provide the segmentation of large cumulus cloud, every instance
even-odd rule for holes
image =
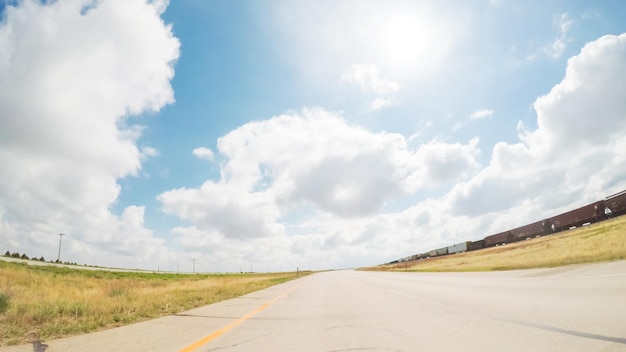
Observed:
[[[159,198],[166,213],[175,215],[210,233],[217,231],[227,238],[253,238],[279,236],[288,232],[284,226],[292,226],[291,216],[297,212],[301,223],[323,213],[334,219],[356,219],[377,214],[389,201],[415,191],[468,178],[476,169],[477,139],[465,144],[450,144],[435,140],[415,148],[410,147],[402,135],[384,132],[375,133],[346,121],[340,114],[316,108],[282,115],[266,120],[247,123],[219,139],[217,148],[222,159],[220,181],[207,180],[200,188],[193,189],[181,188],[162,193]]]
[[[531,132],[520,123],[519,128],[520,142],[515,144],[499,143],[494,148],[490,165],[468,182],[457,185],[449,195],[454,213],[460,215],[478,215],[518,207],[534,208],[535,216],[548,215],[564,209],[602,198],[606,193],[626,188],[626,172],[624,168],[626,137],[626,78],[626,35],[607,35],[585,45],[579,54],[569,59],[564,78],[545,95],[538,98],[534,103],[538,127]]]
[[[179,43],[160,16],[166,4],[162,1],[97,1],[80,0],[43,3],[27,0],[6,8],[0,27],[0,176],[0,220],[11,245],[37,255],[50,253],[57,233],[65,232],[73,238],[73,259],[91,263],[88,252],[107,250],[119,256],[135,253],[138,259],[158,251],[160,243],[143,225],[143,207],[129,207],[119,216],[109,211],[120,191],[119,178],[137,174],[144,157],[155,153],[150,147],[144,150],[137,147],[137,140],[141,135],[141,127],[128,124],[126,116],[157,110],[174,101],[170,80],[174,74],[173,65],[179,54]]]

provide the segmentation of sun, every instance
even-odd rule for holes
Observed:
[[[378,38],[379,54],[382,60],[389,65],[405,68],[408,66],[426,69],[438,66],[449,47],[441,24],[436,23],[435,19],[412,11],[403,13],[394,13],[387,15],[381,23]]]

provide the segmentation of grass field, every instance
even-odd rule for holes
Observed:
[[[390,271],[488,271],[553,267],[571,264],[588,263],[626,259],[626,215],[614,219],[552,235],[490,248],[415,261],[366,268],[363,270]]]
[[[73,269],[51,266],[38,266],[0,261],[0,346],[29,342],[27,335],[31,331],[40,339],[45,340],[86,333],[177,313],[208,304],[239,296],[296,278],[296,273],[198,275],[116,272]]]

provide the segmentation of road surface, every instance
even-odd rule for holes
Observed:
[[[343,271],[319,273],[238,298],[151,321],[77,337],[48,341],[47,352],[102,351],[408,351],[586,351],[626,351],[626,261],[589,265],[579,265],[550,269],[481,273],[394,273]],[[4,347],[1,351],[33,351],[33,346]]]

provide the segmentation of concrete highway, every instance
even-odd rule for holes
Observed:
[[[485,273],[391,273],[344,271],[319,273],[238,298],[155,320],[77,337],[48,341],[47,352],[110,351],[409,351],[586,351],[626,351],[626,261],[589,265],[578,265],[559,268]],[[33,351],[33,346],[4,347],[1,351]]]

